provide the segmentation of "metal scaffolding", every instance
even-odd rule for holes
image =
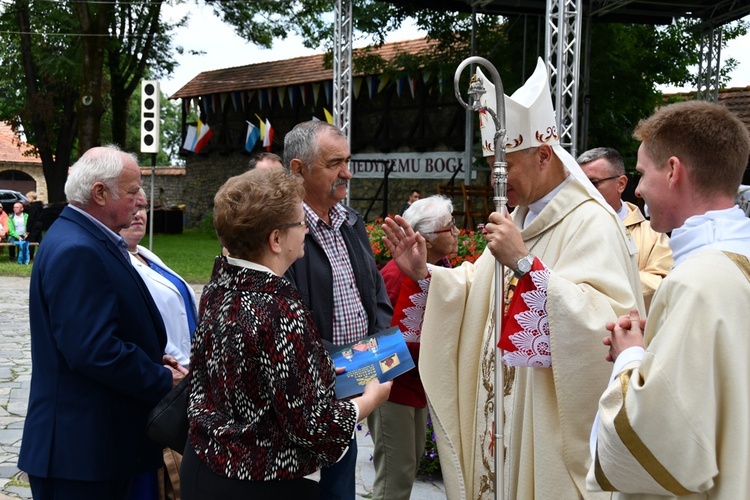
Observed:
[[[554,107],[557,112],[557,123],[560,142],[573,156],[577,157],[577,144],[580,61],[580,44],[583,11],[580,0],[547,0],[545,40],[545,57],[550,74],[550,86]]]
[[[341,129],[351,144],[351,94],[353,74],[352,69],[352,36],[353,31],[352,0],[336,0],[334,16],[333,81],[333,112],[334,124]]]
[[[703,100],[717,102],[720,82],[722,32],[722,27],[711,27],[706,29],[702,32],[699,59],[698,75],[697,100]]]

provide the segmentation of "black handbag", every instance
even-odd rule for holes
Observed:
[[[187,440],[189,427],[187,412],[189,400],[189,373],[150,411],[147,420],[147,434],[152,440],[181,454],[183,454]]]

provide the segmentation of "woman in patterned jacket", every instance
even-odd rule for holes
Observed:
[[[391,383],[370,382],[363,395],[348,401],[334,400],[335,368],[297,291],[282,276],[290,264],[304,254],[304,238],[307,231],[302,204],[304,190],[301,180],[282,169],[256,170],[229,179],[214,197],[214,223],[220,242],[230,254],[216,259],[212,277],[202,292],[199,324],[195,332],[191,361],[190,430],[181,470],[182,499],[275,498],[318,498],[316,482],[305,477],[325,465],[333,464],[345,453],[357,423],[388,398]]]

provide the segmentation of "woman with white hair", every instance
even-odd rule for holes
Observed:
[[[414,284],[401,271],[392,259],[381,271],[389,297],[394,308],[392,324],[400,327],[417,368],[395,378],[389,399],[368,417],[368,426],[374,441],[373,460],[376,472],[376,476],[373,488],[373,499],[409,499],[413,483],[424,451],[427,426],[426,398],[418,370],[421,330],[421,321],[410,321],[409,309],[399,305],[399,294],[421,293],[421,290],[409,290],[408,286]],[[451,267],[448,256],[456,252],[459,232],[452,214],[453,208],[451,200],[443,196],[436,195],[414,201],[403,214],[403,218],[426,239],[428,264],[446,267]],[[402,289],[402,283],[408,287]]]

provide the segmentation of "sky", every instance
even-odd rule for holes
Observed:
[[[206,71],[315,54],[320,52],[303,47],[300,37],[291,36],[285,40],[275,42],[272,49],[262,49],[246,42],[234,32],[232,28],[221,22],[209,6],[184,5],[168,7],[167,16],[179,17],[190,9],[191,15],[188,27],[179,30],[174,40],[175,44],[183,46],[186,53],[175,57],[179,65],[170,78],[160,82],[161,90],[168,95],[173,94],[201,72]],[[732,41],[721,53],[722,60],[732,56],[740,62],[732,74],[732,80],[727,87],[744,87],[750,85],[750,34]],[[390,34],[387,38],[388,42],[412,39],[424,36],[412,24]],[[688,88],[671,88],[663,87],[662,92],[680,92],[692,90]],[[200,56],[186,54],[190,49],[206,52]],[[355,42],[355,47],[362,45]]]

